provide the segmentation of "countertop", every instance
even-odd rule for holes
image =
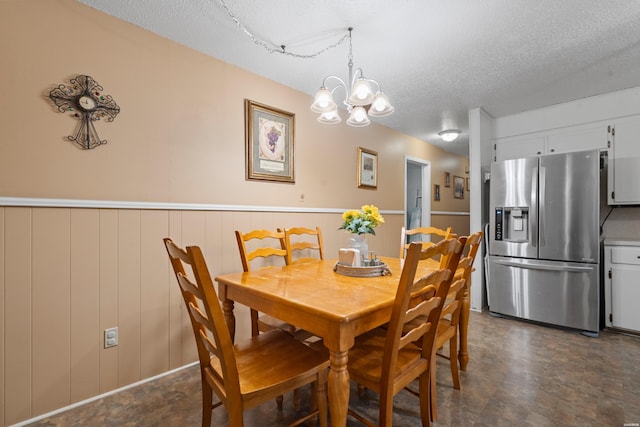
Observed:
[[[620,237],[606,237],[604,240],[604,245],[617,246],[640,246],[640,238]]]

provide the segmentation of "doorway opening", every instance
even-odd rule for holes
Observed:
[[[425,160],[409,156],[405,156],[405,205],[404,226],[408,229],[430,226],[431,220],[431,171],[430,162]]]

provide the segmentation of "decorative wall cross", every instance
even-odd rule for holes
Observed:
[[[84,149],[91,149],[108,142],[105,140],[100,140],[93,122],[103,119],[108,122],[112,122],[120,111],[120,107],[115,102],[111,96],[102,94],[103,88],[89,75],[78,75],[71,79],[69,85],[61,84],[49,92],[49,96],[56,106],[59,112],[71,112],[73,116],[80,119],[80,125],[75,136],[66,136],[69,140],[74,142]]]

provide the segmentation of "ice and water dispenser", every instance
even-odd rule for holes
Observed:
[[[500,207],[495,209],[495,235],[494,237],[496,241],[521,242],[529,242],[529,207]]]

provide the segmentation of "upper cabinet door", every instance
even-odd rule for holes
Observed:
[[[608,203],[612,205],[625,205],[640,204],[640,159],[640,116],[635,116],[626,119],[615,121],[612,126],[612,147],[610,150],[608,183]]]
[[[608,134],[606,125],[597,125],[597,126],[585,128],[579,128],[548,134],[547,139],[546,150],[547,154],[556,154],[583,151],[594,149],[608,149]]]
[[[504,142],[500,142],[496,143],[495,152],[496,150],[495,161],[499,161],[538,156],[544,154],[544,137],[534,137],[520,140],[508,140]]]

